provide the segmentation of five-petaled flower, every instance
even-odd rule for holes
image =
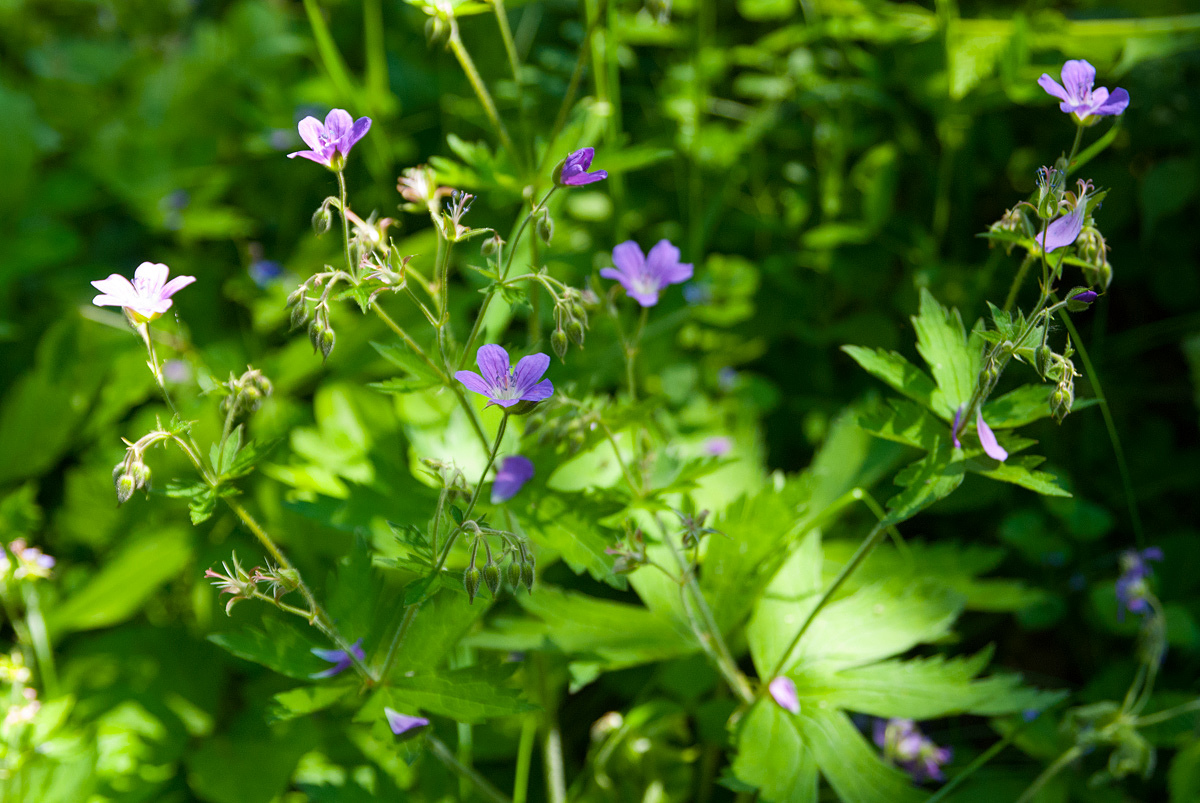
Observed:
[[[1079,237],[1083,228],[1091,192],[1094,188],[1089,181],[1080,180],[1077,193],[1067,193],[1068,200],[1063,203],[1075,202],[1068,213],[1057,218],[1048,224],[1044,232],[1039,232],[1035,239],[1044,252],[1048,254],[1060,248],[1074,244]]]
[[[781,707],[794,714],[798,714],[801,709],[795,684],[791,679],[785,676],[777,676],[768,685],[769,692],[776,703]]]
[[[326,670],[309,675],[311,679],[320,679],[332,677],[351,667],[356,657],[360,662],[366,659],[362,646],[361,638],[351,645],[349,651],[338,649],[327,649],[313,648],[309,651],[317,657],[334,665]]]
[[[594,157],[594,148],[587,147],[571,153],[566,158],[556,169],[554,175],[554,182],[561,186],[580,186],[606,179],[608,175],[607,171],[603,170],[588,172]]]
[[[298,125],[299,134],[310,149],[289,153],[288,158],[302,157],[323,165],[333,170],[341,170],[351,149],[369,130],[372,122],[370,118],[363,116],[354,121],[348,112],[342,109],[333,109],[327,115],[323,124],[317,119],[310,116],[303,119]]]
[[[1159,547],[1149,547],[1140,551],[1129,550],[1122,554],[1121,561],[1123,573],[1116,583],[1116,594],[1119,602],[1118,618],[1123,621],[1126,612],[1144,615],[1151,611],[1149,600],[1150,591],[1146,581],[1153,573],[1148,561],[1162,561],[1163,553]]]
[[[477,354],[477,364],[482,375],[466,370],[456,372],[455,378],[470,390],[488,398],[490,406],[494,404],[516,412],[521,411],[510,409],[522,402],[528,402],[532,405],[549,398],[555,392],[550,379],[540,379],[550,365],[550,357],[543,353],[536,353],[522,358],[514,369],[510,367],[510,357],[503,347],[491,343],[480,347]]]
[[[1048,74],[1043,74],[1038,80],[1039,85],[1048,93],[1060,99],[1060,109],[1065,113],[1073,114],[1080,123],[1085,123],[1094,116],[1120,115],[1129,104],[1130,99],[1127,90],[1117,88],[1110,93],[1106,87],[1093,88],[1096,75],[1095,68],[1085,60],[1067,60],[1061,71],[1061,85]]]
[[[680,250],[664,238],[652,247],[648,255],[644,255],[637,243],[631,240],[617,245],[612,252],[612,258],[617,268],[604,268],[599,272],[602,277],[618,281],[625,289],[627,294],[638,302],[643,307],[652,307],[658,302],[661,291],[669,285],[683,283],[693,276],[693,264],[680,263]]]
[[[126,277],[114,273],[105,279],[90,282],[101,294],[92,299],[95,306],[121,306],[136,323],[143,323],[157,318],[173,306],[172,295],[197,280],[192,276],[178,276],[168,282],[169,269],[165,264],[144,262],[135,271],[134,279],[131,283]]]
[[[501,503],[514,497],[534,474],[534,465],[526,456],[514,455],[503,458],[496,473],[491,496],[492,503]]]
[[[423,717],[402,714],[389,707],[384,707],[384,713],[390,728],[395,736],[401,736],[430,724],[430,720]]]
[[[889,720],[877,719],[874,724],[873,735],[876,745],[880,747],[886,760],[907,772],[919,783],[928,780],[943,781],[942,766],[952,759],[952,748],[938,746],[918,729],[913,720],[894,718]]]

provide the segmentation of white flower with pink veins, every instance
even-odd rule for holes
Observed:
[[[137,323],[143,323],[154,319],[171,308],[173,294],[197,280],[192,276],[178,276],[168,282],[169,268],[165,264],[144,262],[137,268],[132,282],[120,274],[112,274],[105,279],[90,282],[101,294],[92,299],[95,306],[118,306],[124,308]]]

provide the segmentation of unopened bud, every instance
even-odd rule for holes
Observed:
[[[584,343],[584,330],[582,324],[576,320],[572,320],[567,325],[566,331],[571,340],[577,345],[582,347]]]
[[[301,303],[292,307],[290,318],[290,329],[297,329],[307,321],[309,316],[308,308],[305,304]]]
[[[499,568],[493,563],[488,562],[483,568],[482,573],[484,582],[494,598],[500,588],[501,576]]]
[[[1037,360],[1036,369],[1041,376],[1045,377],[1052,364],[1054,353],[1052,349],[1048,346],[1040,346],[1036,352]]]
[[[425,28],[425,33],[427,41],[430,45],[436,44],[445,37],[447,26],[445,21],[439,17],[433,16],[426,21]]]
[[[464,573],[464,586],[469,598],[469,602],[472,603],[478,591],[481,580],[481,571],[477,568],[471,565]]]
[[[481,254],[485,257],[492,257],[498,253],[502,241],[497,234],[492,237],[485,239],[481,245]]]
[[[304,297],[306,288],[302,285],[292,292],[288,297],[286,303],[287,306],[293,306],[299,303]]]
[[[537,223],[537,235],[545,244],[550,244],[553,238],[554,230],[554,225],[553,221],[548,212],[540,217]]]
[[[515,560],[511,560],[508,565],[507,570],[507,578],[509,585],[516,589],[521,581],[521,564]]]
[[[335,334],[332,328],[326,328],[322,331],[320,339],[319,347],[323,357],[323,360],[327,360],[335,345]]]
[[[119,506],[130,500],[136,488],[134,477],[127,473],[122,473],[114,478],[114,483]]]
[[[551,348],[560,360],[564,360],[569,346],[567,335],[561,329],[553,332],[550,338]]]
[[[1051,412],[1056,421],[1061,424],[1064,419],[1070,412],[1073,406],[1074,398],[1073,387],[1071,383],[1062,383],[1052,393],[1050,399],[1050,406]]]
[[[577,301],[572,303],[570,310],[573,317],[581,321],[586,323],[587,319],[587,313],[584,307]]]
[[[1071,312],[1082,312],[1087,310],[1094,301],[1098,298],[1098,294],[1094,291],[1081,288],[1075,288],[1068,294],[1067,301],[1067,309]]]
[[[330,230],[332,223],[332,216],[327,204],[322,204],[312,216],[312,225],[314,232],[317,236],[321,236]]]
[[[534,582],[534,559],[532,555],[529,555],[524,563],[522,563],[520,572],[522,582],[526,587],[531,593]]]

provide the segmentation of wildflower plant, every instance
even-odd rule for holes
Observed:
[[[1086,315],[1114,283],[1100,208],[1107,192],[1079,175],[1111,139],[1085,144],[1086,130],[1127,110],[1129,94],[1095,87],[1095,69],[1079,60],[1038,81],[1076,125],[1071,149],[1038,172],[1035,189],[981,236],[1019,258],[1007,297],[971,326],[924,287],[911,323],[924,369],[896,351],[848,345],[844,353],[899,396],[872,398],[831,421],[809,469],[791,477],[748,462],[756,438],[734,422],[747,415],[736,366],[759,355],[710,346],[755,287],[734,265],[706,259],[702,238],[630,238],[625,217],[606,243],[578,237],[573,268],[555,223],[571,193],[621,193],[626,162],[590,145],[610,111],[575,112],[576,90],[601,19],[594,13],[562,110],[549,130],[516,138],[459,33],[459,17],[486,10],[481,4],[413,0],[467,79],[495,146],[448,139],[455,156],[403,167],[384,209],[362,207],[358,159],[391,164],[384,125],[337,107],[296,127],[306,149],[286,153],[321,165],[328,193],[310,216],[321,265],[279,293],[289,339],[306,352],[306,375],[276,375],[268,362],[219,376],[194,355],[207,399],[183,408],[159,350],[189,351],[185,334],[164,337],[180,293],[207,277],[175,276],[160,262],[96,281],[95,307],[118,306],[143,346],[164,412],[141,434],[130,432],[110,478],[122,515],[156,492],[186,503],[192,524],[244,540],[193,572],[231,620],[209,641],[296,684],[268,683],[272,725],[317,720],[376,766],[353,781],[426,800],[461,798],[528,801],[536,753],[546,800],[688,799],[696,757],[706,753],[708,784],[771,803],[902,803],[939,799],[1053,716],[1066,697],[990,666],[993,648],[962,652],[954,626],[964,611],[1023,611],[1037,595],[1018,584],[999,596],[979,565],[938,575],[936,551],[899,528],[960,488],[968,474],[1061,501],[1071,496],[1022,430],[1104,402],[1072,315]],[[1151,772],[1157,752],[1143,730],[1200,708],[1195,700],[1146,714],[1166,645],[1166,620],[1150,564],[1164,553],[1145,547],[1125,554],[1113,594],[1139,636],[1136,674],[1124,699],[1067,708],[1020,800],[1025,803],[1099,747],[1110,752],[1096,785]],[[57,684],[39,593],[59,571],[54,559],[17,537],[0,550],[0,594],[25,650],[0,655],[4,700],[0,772],[15,772],[35,751],[30,734],[54,731],[37,694]],[[687,691],[597,719],[582,767],[563,760],[563,700],[601,678],[650,667]],[[276,394],[316,377],[313,427],[296,429],[286,447],[266,435]],[[991,748],[965,758],[943,742],[939,719],[971,717],[1000,734]],[[523,130],[533,127],[522,105],[527,86],[502,1],[494,10]],[[300,539],[324,529],[354,542],[326,565],[290,557]],[[514,764],[512,798],[472,765],[476,737]],[[654,353],[669,337],[707,355],[693,373],[664,370]],[[365,389],[344,381],[342,358],[372,374]],[[887,474],[900,490],[881,504],[869,488]],[[639,778],[647,764],[677,768],[668,780]],[[163,451],[172,450],[192,472],[174,477]],[[292,274],[251,274],[265,292]],[[172,700],[196,733],[214,727]],[[1077,398],[1075,380],[1087,374],[1094,398]],[[699,722],[707,742],[681,750]],[[562,587],[567,575],[588,577],[582,591]]]

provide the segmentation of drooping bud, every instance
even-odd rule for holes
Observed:
[[[572,320],[567,325],[566,331],[571,340],[581,347],[584,345],[584,330],[582,324],[577,320]]]
[[[313,347],[314,353],[320,350],[322,335],[324,329],[324,325],[318,317],[308,326],[308,336]]]
[[[325,328],[321,334],[319,347],[325,362],[334,348],[336,336],[332,328]]]
[[[1036,369],[1041,377],[1046,377],[1050,368],[1053,363],[1054,353],[1052,349],[1048,346],[1040,346],[1037,351],[1037,360]]]
[[[521,566],[519,562],[515,560],[510,560],[507,569],[507,582],[515,589],[519,586],[521,579]]]
[[[494,563],[490,562],[483,567],[482,573],[484,582],[493,596],[495,597],[500,587],[501,581],[501,574],[499,569]]]
[[[114,476],[114,483],[119,506],[129,501],[136,489],[136,485],[133,477],[128,473],[123,472]],[[123,469],[124,465],[120,465],[117,469]]]
[[[314,213],[312,217],[312,225],[314,232],[317,236],[321,236],[330,230],[332,223],[332,216],[327,203],[323,203]]]
[[[464,586],[469,598],[469,602],[473,604],[473,600],[478,592],[481,580],[481,571],[472,564],[464,573]]]
[[[299,303],[304,298],[306,290],[306,286],[302,285],[289,294],[285,304],[290,307]]]
[[[554,230],[554,222],[547,210],[538,220],[536,229],[538,237],[546,244],[550,244],[553,238]]]
[[[1073,382],[1067,381],[1058,385],[1050,397],[1050,406],[1051,412],[1057,423],[1061,424],[1072,408],[1074,400]]]
[[[1091,287],[1097,287],[1104,291],[1112,281],[1112,269],[1107,257],[1108,247],[1102,234],[1093,226],[1085,226],[1076,242],[1078,257],[1087,264],[1081,268],[1085,279]]]
[[[293,331],[301,326],[308,320],[309,314],[307,306],[303,303],[299,303],[292,307],[290,318],[290,327]]]
[[[1098,292],[1081,288],[1075,288],[1068,293],[1066,305],[1069,312],[1082,312],[1087,310],[1090,306],[1098,297]]]
[[[526,587],[528,592],[532,592],[532,587],[534,583],[534,560],[531,554],[524,563],[522,563],[520,572],[522,582]]]
[[[552,333],[550,338],[551,348],[560,360],[565,360],[565,356],[569,347],[567,335],[560,329]]]
[[[484,240],[481,245],[481,254],[485,257],[491,257],[496,255],[499,251],[500,247],[503,242],[498,234]]]

